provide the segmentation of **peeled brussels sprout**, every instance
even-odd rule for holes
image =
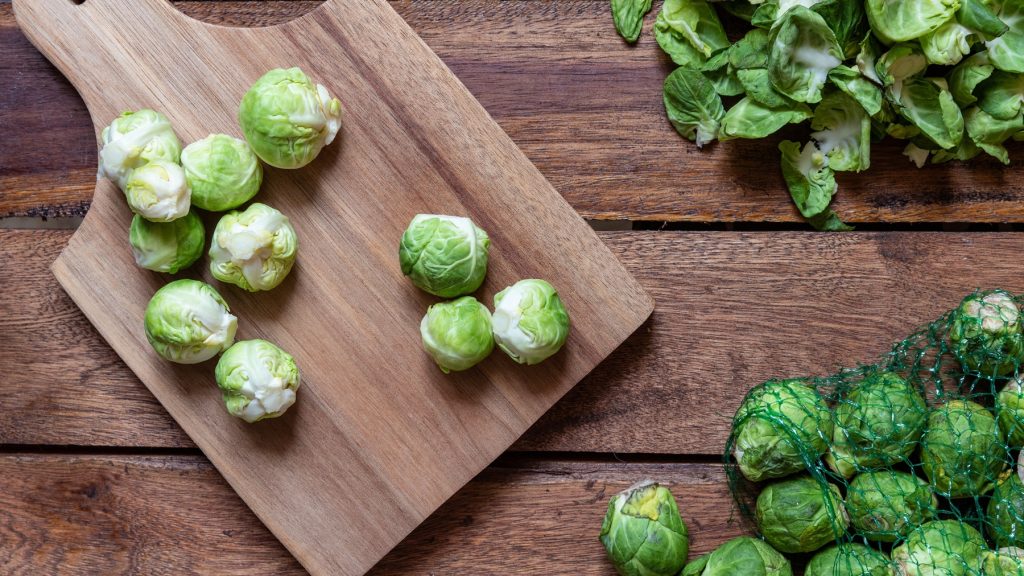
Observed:
[[[1011,546],[1024,547],[1024,486],[1018,474],[1010,474],[998,483],[989,501],[986,516],[986,524],[988,534],[998,546]]]
[[[846,478],[850,478],[859,470],[876,468],[893,464],[908,457],[914,450],[923,431],[927,415],[927,408],[923,397],[904,379],[892,372],[880,372],[868,376],[853,385],[849,392],[839,401],[834,414],[835,422],[832,446],[826,460],[831,468]]]
[[[792,576],[793,572],[789,560],[762,540],[749,537],[737,537],[723,544],[710,554],[701,557],[686,565],[681,576]]]
[[[218,362],[215,371],[216,381],[223,394],[223,399],[229,413],[250,423],[264,419],[278,417],[294,404],[300,383],[300,375],[293,357],[276,345],[264,340],[255,339],[237,342],[225,351]]]
[[[648,481],[639,483],[616,495],[610,500],[599,538],[618,573],[623,576],[676,576],[683,567],[688,555],[689,547],[688,530],[680,515],[674,498],[668,489],[656,483]]]
[[[983,555],[986,545],[980,533],[968,524],[953,520],[939,520],[925,523],[911,532],[905,541],[893,549],[892,558],[901,576],[980,576],[982,567]]]
[[[850,523],[838,488],[830,483],[821,482],[809,476],[799,476],[770,484],[763,489],[757,499],[755,514],[759,530],[766,541],[776,549],[784,553],[812,552],[837,539],[845,533]]]
[[[465,296],[453,301],[431,305],[419,326],[424,347],[444,373],[467,370],[484,359],[492,352],[494,344],[491,323],[491,315],[486,307],[471,296]]]
[[[807,381],[795,380],[767,381],[749,392],[737,412],[733,423],[733,455],[742,474],[753,482],[782,477],[804,469],[815,462],[827,450],[833,427],[830,411],[824,400]]]
[[[312,162],[324,146],[328,145],[334,140],[341,126],[342,107],[339,100],[330,96],[326,88],[313,82],[297,67],[286,69],[275,69],[268,72],[255,82],[242,99],[238,116],[245,137],[255,153],[265,162],[275,167],[289,169],[300,168]]]
[[[217,291],[209,285],[199,281],[188,279],[182,279],[170,283],[159,289],[150,300],[145,311],[144,324],[147,339],[160,356],[170,361],[183,364],[194,364],[209,360],[232,345],[237,326],[237,318],[230,314],[227,304]]]
[[[1019,448],[1024,447],[1024,377],[1019,376],[1010,380],[998,394],[995,401],[997,418],[1000,430],[1010,448]]]
[[[983,554],[983,567],[982,574],[985,576],[1024,576],[1024,549],[1013,547],[1004,547],[994,551],[985,551]]]
[[[184,171],[180,165],[169,161],[157,159],[131,171],[124,185],[124,190],[129,205],[133,212],[153,222],[169,222],[185,216],[190,210],[190,190],[187,183]]]
[[[263,175],[262,165],[246,141],[222,134],[214,134],[190,144],[181,152],[181,160],[192,195],[191,204],[203,209],[213,211],[223,211],[236,208],[252,198],[259,190]]]
[[[518,282],[495,295],[492,321],[493,333],[496,344],[514,360],[522,364],[531,365],[540,363],[560,350],[568,337],[570,325],[569,316],[555,288],[545,280],[527,279]]]
[[[816,554],[812,558],[807,566],[804,576],[895,576],[894,568],[891,561],[882,553],[861,544],[850,543],[829,547]]]
[[[927,429],[921,440],[921,460],[922,466],[936,493],[951,498],[971,497],[984,494],[991,490],[1005,467],[1007,457],[1000,432],[994,417],[984,407],[972,402],[961,400],[952,400],[934,409],[928,417]]]
[[[151,222],[138,215],[134,216],[129,229],[129,242],[137,265],[145,269],[173,274],[193,264],[202,254],[205,241],[205,232],[202,221],[194,212],[190,211],[185,217],[169,222]]]
[[[1004,376],[1013,372],[1024,357],[1024,344],[1022,340],[1019,308],[1009,293],[1001,290],[996,290],[973,294],[964,299],[953,314],[949,334],[950,342],[959,360],[968,369],[990,377]]]
[[[486,232],[477,226],[468,218],[442,215],[418,214],[412,220],[401,238],[399,253],[401,271],[419,288],[431,294],[444,298],[450,298],[474,292],[480,287],[486,275],[490,240]]]
[[[123,189],[131,171],[155,160],[163,160],[173,163],[178,163],[181,152],[181,145],[168,120],[163,114],[149,109],[143,109],[136,112],[124,112],[101,132],[102,147],[99,153],[99,175],[110,179]]]
[[[244,212],[233,211],[222,216],[215,229],[209,251],[211,274],[219,280],[236,285],[248,291],[270,290],[280,284],[291,270],[297,254],[298,242],[296,234],[287,217],[277,210],[261,203],[253,203]]]
[[[858,474],[847,487],[845,505],[853,531],[867,539],[880,542],[894,542],[904,537],[915,527],[937,517],[938,501],[928,483],[912,474],[891,470]]]

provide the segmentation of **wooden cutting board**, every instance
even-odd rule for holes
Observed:
[[[288,214],[300,238],[299,258],[291,276],[273,292],[253,294],[213,281],[239,318],[238,339],[259,337],[275,341],[295,355],[304,379],[297,404],[283,418],[249,425],[226,414],[213,378],[213,362],[187,367],[162,361],[145,341],[142,318],[149,297],[170,277],[136,268],[126,242],[130,213],[117,187],[101,179],[87,217],[53,267],[54,274],[85,314],[274,534],[312,574],[362,574],[511,443],[649,317],[654,304],[586,224],[558,194],[458,80],[384,0],[330,0],[310,14],[277,28],[243,29],[207,25],[184,16],[162,0],[14,0],[15,16],[27,36],[73,83],[89,108],[97,133],[122,110],[149,107],[165,112],[185,144],[217,131],[240,136],[235,114],[243,93],[267,69],[298,65],[342,100],[346,113],[340,137],[311,166],[295,171],[269,169],[258,199]],[[432,298],[413,287],[400,273],[397,255],[399,237],[414,213],[469,215],[492,236],[489,277],[477,297],[491,305],[495,292],[522,278],[543,277],[559,288],[574,323],[566,349],[542,365],[524,368],[498,352],[469,372],[444,376],[421,349],[418,324]],[[211,282],[205,259],[190,272]]]

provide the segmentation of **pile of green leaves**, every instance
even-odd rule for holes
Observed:
[[[862,171],[870,166],[870,144],[889,137],[907,141],[904,153],[917,165],[969,159],[986,152],[1008,165],[1007,139],[1024,140],[1024,0],[728,0],[711,3],[704,0],[665,0],[653,27],[657,42],[678,66],[665,80],[664,102],[668,118],[678,132],[701,147],[714,140],[767,137],[786,125],[811,122],[808,142],[781,141],[783,175],[798,211],[818,230],[850,230],[828,206],[837,190],[835,172]],[[645,14],[651,9],[651,0],[611,0],[615,27],[628,42],[637,41]],[[715,7],[753,25],[740,40],[730,43]]]

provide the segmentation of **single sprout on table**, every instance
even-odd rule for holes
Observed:
[[[181,152],[181,160],[191,191],[191,203],[204,210],[221,211],[237,208],[255,196],[259,189],[263,178],[263,168],[250,146],[243,140],[223,134],[214,134],[190,144]]]
[[[1010,380],[997,395],[995,402],[997,418],[1000,428],[1006,442],[1010,448],[1019,448],[1024,447],[1024,377],[1019,376]]]
[[[882,553],[864,545],[855,543],[847,543],[829,547],[815,554],[807,565],[805,576],[895,576],[895,571],[891,560]]]
[[[769,576],[792,576],[793,572],[789,560],[762,540],[744,536],[727,541],[712,552],[698,558],[686,565],[681,576],[727,576],[746,575]]]
[[[431,294],[444,298],[452,298],[474,292],[480,287],[486,275],[490,240],[486,232],[477,226],[468,218],[444,215],[418,214],[412,220],[402,236],[399,248],[399,259],[402,273],[410,278],[414,285]]]
[[[1002,547],[995,551],[989,550],[983,552],[983,565],[982,574],[985,576],[1020,576],[1024,575],[1024,549],[1013,547]]]
[[[214,288],[202,282],[189,279],[183,279],[169,283],[157,291],[148,303],[145,313],[144,325],[147,338],[159,355],[170,361],[183,364],[194,364],[209,360],[233,344],[238,319],[229,312],[228,305]]]
[[[989,537],[999,546],[1009,546],[1024,547],[1024,484],[1017,473],[1012,473],[998,483],[989,501],[986,512],[986,526]]]
[[[215,370],[216,381],[223,394],[223,399],[229,413],[250,423],[282,415],[296,400],[296,394],[300,384],[300,375],[293,357],[277,346],[264,340],[255,339],[236,342],[220,357]]]
[[[953,313],[949,334],[950,343],[957,357],[967,370],[974,371],[985,377],[998,377],[1012,374],[1024,358],[1024,341],[1021,334],[1020,311],[1011,294],[1001,289],[973,294],[964,299]]]
[[[936,493],[949,498],[963,498],[983,495],[992,489],[1006,466],[1007,456],[1000,431],[992,414],[982,406],[972,402],[961,400],[952,400],[933,409],[928,419],[927,429],[921,440],[921,461],[923,469]]]
[[[849,522],[839,489],[835,485],[820,481],[810,476],[799,476],[770,484],[763,489],[757,500],[755,514],[759,530],[767,542],[782,553],[795,553],[812,552],[839,538],[846,532]]]
[[[149,270],[173,274],[191,265],[202,256],[205,240],[205,232],[202,220],[191,210],[186,216],[170,222],[151,222],[136,214],[132,220],[129,232],[129,241],[133,255],[138,266]]]
[[[616,495],[611,499],[602,526],[599,538],[618,573],[623,576],[677,576],[684,565],[689,552],[689,539],[687,527],[680,515],[675,499],[668,489],[656,483],[648,481],[639,483]]]
[[[339,100],[331,97],[324,86],[313,83],[300,68],[295,67],[287,69],[273,69],[259,78],[245,94],[241,102],[238,119],[246,139],[253,150],[264,162],[278,168],[293,169],[302,167],[312,162],[323,148],[334,140],[341,126],[342,108]]]
[[[928,482],[911,474],[893,470],[876,471],[858,474],[847,487],[845,504],[853,532],[869,540],[880,542],[894,542],[906,536],[913,528],[937,517],[938,501]]]
[[[98,175],[112,180],[123,190],[131,171],[155,160],[178,163],[181,152],[181,145],[168,119],[161,113],[148,109],[143,109],[135,112],[125,111],[101,132],[101,144]]]
[[[983,552],[986,548],[985,541],[979,532],[968,524],[954,520],[939,520],[928,522],[913,530],[906,539],[892,551],[892,558],[900,576],[980,576],[982,567]]]
[[[180,165],[169,161],[158,159],[132,170],[125,183],[124,190],[129,206],[133,212],[153,222],[169,222],[185,216],[190,210],[190,192],[184,171]]]
[[[517,363],[529,365],[538,364],[558,352],[566,342],[570,327],[569,316],[555,288],[547,281],[536,279],[528,279],[520,281],[496,294],[494,298],[494,312],[492,318],[493,332],[496,344]]]
[[[244,211],[233,211],[222,216],[215,229],[209,251],[211,273],[216,279],[236,285],[248,291],[270,290],[279,285],[292,269],[298,249],[298,238],[287,217],[272,207],[259,203],[253,203]]]
[[[420,329],[423,345],[444,373],[467,370],[487,357],[493,351],[494,343],[491,327],[491,315],[486,307],[471,296],[465,296],[453,301],[438,303],[429,307],[421,322]]]

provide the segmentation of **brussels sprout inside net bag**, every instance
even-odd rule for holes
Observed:
[[[1021,313],[1024,298],[999,289],[970,294],[955,308],[896,343],[877,363],[842,370],[830,376],[769,380],[750,390],[734,417],[725,457],[729,484],[743,518],[770,546],[808,566],[807,574],[945,576],[1005,574],[1024,576],[1024,474],[1018,463],[1024,443],[1024,336]]]

